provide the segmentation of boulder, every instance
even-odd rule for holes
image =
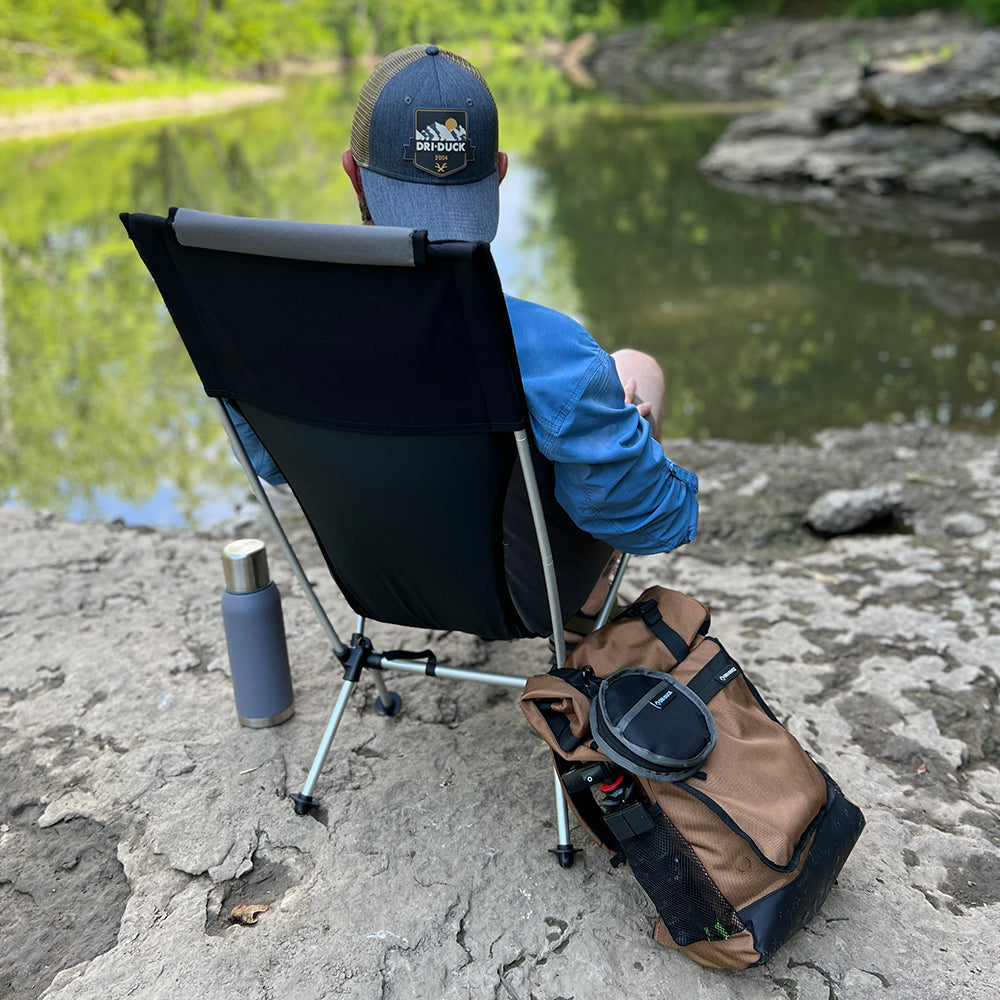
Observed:
[[[863,72],[858,94],[873,114],[887,121],[900,123],[923,122],[960,126],[959,131],[995,138],[1000,130],[1000,32],[988,31],[978,36],[963,50],[934,59],[916,63],[898,62],[869,65]]]
[[[903,498],[903,489],[900,483],[858,489],[837,489],[824,494],[811,504],[806,515],[806,524],[819,534],[831,537],[859,532],[872,527],[892,516],[901,505]]]
[[[957,538],[971,538],[979,536],[985,533],[988,527],[987,523],[981,516],[968,512],[961,512],[948,516],[944,521],[942,527],[947,535]]]
[[[771,70],[752,64],[757,88],[789,99],[785,106],[736,118],[699,165],[702,172],[715,180],[728,184],[781,186],[795,199],[804,188],[818,200],[847,190],[879,195],[915,194],[927,200],[982,205],[1000,204],[1000,154],[995,146],[1000,134],[1000,32],[979,30],[930,15],[896,21],[896,45],[886,44],[886,22],[813,22],[806,28],[788,28],[785,39],[797,54],[794,67],[765,44],[756,57],[771,52]],[[730,39],[716,54],[736,53],[740,78],[747,80],[747,61]],[[819,65],[827,68],[824,75],[814,72]],[[943,32],[935,37],[933,27],[938,24]]]
[[[763,184],[814,189],[813,197],[855,191],[884,195],[909,193],[976,204],[996,202],[1000,193],[1000,156],[980,141],[943,126],[926,125],[896,126],[885,123],[862,123],[850,128],[822,131],[815,111],[786,109],[779,113],[752,114],[730,127],[699,164],[701,171],[714,179],[742,185]],[[789,196],[796,199],[797,193],[790,190]]]

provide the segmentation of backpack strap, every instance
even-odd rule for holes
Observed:
[[[690,654],[690,646],[681,635],[664,621],[657,600],[650,598],[631,605],[619,614],[618,618],[640,618],[647,627],[666,648],[670,652],[676,663],[683,661]],[[707,621],[705,621],[697,634],[704,635],[707,630]]]
[[[596,676],[592,669],[581,669],[566,667],[558,668],[554,667],[549,670],[549,676],[557,677],[571,685],[591,700],[594,698],[601,683],[601,679]]]
[[[737,662],[731,658],[724,648],[720,645],[719,650],[686,685],[702,702],[706,705],[725,687],[737,677],[742,675],[743,671]]]

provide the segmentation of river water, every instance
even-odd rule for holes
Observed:
[[[583,91],[541,66],[491,70],[501,112],[501,139],[511,158],[495,255],[507,291],[551,304],[580,318],[609,351],[627,344],[653,352],[664,364],[670,387],[665,437],[716,437],[757,442],[804,441],[825,427],[908,420],[996,433],[1000,425],[1000,236],[975,224],[870,229],[791,204],[773,203],[714,187],[696,166],[735,111],[661,102],[632,105]],[[120,211],[164,213],[171,204],[239,215],[354,223],[356,202],[338,161],[348,138],[356,78],[293,82],[284,101],[194,120],[124,126],[92,133],[0,145],[0,502],[51,509],[77,520],[120,519],[130,524],[202,526],[227,517],[247,490],[167,315],[117,218]]]

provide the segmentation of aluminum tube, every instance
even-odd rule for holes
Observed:
[[[535,475],[526,430],[514,431],[514,436],[532,514],[541,559],[549,606],[557,667],[563,666],[566,656],[565,642],[556,575],[552,553],[545,523],[542,502]]]
[[[630,554],[624,552],[620,558],[619,563],[612,578],[608,594],[596,618],[595,629],[605,625],[616,605],[619,590],[630,559]]]
[[[527,678],[520,676],[441,666],[437,666],[431,676],[442,678],[460,680],[467,680],[514,688],[523,689]],[[427,674],[427,666],[426,661],[418,661],[387,659],[382,659],[380,666],[384,669],[392,669],[422,674]]]
[[[338,699],[333,711],[304,786],[301,793],[302,797],[311,797],[312,791],[321,772],[348,702],[356,683],[352,681],[344,681]]]
[[[373,681],[384,706],[390,706],[392,703],[392,696],[389,690],[381,670],[374,670],[370,672]]]
[[[570,844],[568,809],[565,795],[558,771],[554,767],[553,771],[555,782],[556,812],[559,846]]]

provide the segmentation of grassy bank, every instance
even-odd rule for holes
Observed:
[[[216,79],[194,74],[166,73],[116,81],[107,79],[98,79],[50,85],[16,86],[0,88],[0,115],[10,116],[39,111],[59,111],[79,106],[140,99],[185,98],[195,94],[211,94],[233,89],[237,85],[231,80]]]
[[[181,82],[146,81],[139,85],[85,84],[62,85],[52,88],[20,88],[16,94],[4,93],[0,99],[0,142],[30,139],[110,127],[131,122],[193,117],[272,101],[285,96],[284,87],[274,85],[190,78]]]

